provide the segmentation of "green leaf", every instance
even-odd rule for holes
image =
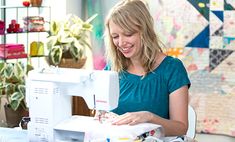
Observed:
[[[53,47],[51,51],[50,49],[49,56],[49,57],[53,64],[57,66],[61,61],[62,55],[62,48],[61,50],[60,46],[55,46],[54,49]]]
[[[17,100],[12,100],[10,103],[11,108],[15,111],[16,111],[20,104],[21,103]]]
[[[69,37],[61,36],[60,41],[62,44],[70,43],[73,42],[74,38],[73,37]]]
[[[16,91],[15,90],[16,85],[11,83],[6,83],[5,86],[5,94],[9,96],[13,93],[12,92]]]
[[[83,29],[91,31],[93,27],[92,25],[88,23],[85,23],[82,25]]]
[[[10,78],[6,78],[5,82],[8,83],[14,84],[23,82],[24,78],[20,78],[13,74]]]
[[[16,100],[11,100],[10,105],[13,110],[16,111],[17,109],[20,105],[20,101]]]
[[[79,53],[80,47],[77,47],[73,44],[72,44],[69,49],[71,54],[76,61],[79,59],[80,59]]]
[[[13,68],[13,70],[15,77],[16,77],[20,80],[21,79],[25,79],[23,78],[25,73],[24,70],[23,64],[19,62],[16,62]]]
[[[28,64],[27,63],[26,69],[27,67],[26,72],[26,74],[27,76],[28,72],[34,69],[32,65]]]
[[[8,63],[6,66],[6,67],[4,71],[4,76],[7,78],[11,78],[13,74],[13,64],[12,63]]]
[[[15,92],[11,95],[10,99],[11,101],[16,100],[20,101],[19,102],[24,99],[24,94],[23,94],[20,92]]]
[[[80,44],[87,47],[91,50],[91,47],[87,40],[83,39],[81,39],[80,42]]]
[[[1,98],[3,94],[4,96],[4,90],[5,90],[3,82],[0,82],[0,98]]]
[[[58,22],[54,21],[52,21],[50,25],[50,31],[52,35],[57,35],[60,29],[60,24]]]
[[[18,90],[23,96],[24,99],[24,95],[26,92],[25,85],[18,85]]]
[[[3,62],[1,62],[0,65],[0,73],[1,75],[4,69],[6,64]]]
[[[56,41],[56,37],[54,36],[49,37],[47,39],[47,43],[46,44],[48,50],[49,48],[49,51],[52,47],[53,46],[55,45]]]
[[[24,98],[24,95],[22,93],[18,92],[15,92],[11,95],[10,100],[10,105],[13,110],[17,110],[17,109],[19,106],[21,102]]]

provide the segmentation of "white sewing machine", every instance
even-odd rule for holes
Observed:
[[[72,100],[72,96],[79,96],[83,97],[87,104],[90,109],[104,110],[108,111],[113,109],[117,107],[118,103],[119,91],[119,84],[118,73],[111,71],[104,71],[92,70],[92,71],[80,69],[51,68],[50,68],[38,71],[36,70],[30,71],[26,82],[26,98],[27,104],[29,108],[29,115],[31,120],[28,124],[28,130],[29,140],[35,142],[76,141],[83,141],[84,136],[84,132],[80,131],[76,125],[74,121],[76,118],[76,116],[72,116],[71,108]],[[64,122],[73,122],[71,128],[68,124],[64,124]],[[89,120],[92,118],[83,116],[82,119]],[[81,119],[79,116],[78,119]],[[65,137],[67,138],[65,141]]]

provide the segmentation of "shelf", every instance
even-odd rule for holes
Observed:
[[[9,53],[5,48],[2,52],[0,57],[0,61],[4,61],[5,62],[19,59],[24,60],[26,59],[26,62],[31,62],[33,59],[33,64],[35,65],[36,64],[40,65],[42,63],[39,63],[42,59],[47,57],[47,55],[42,55],[46,53],[45,52],[41,54],[38,57],[36,54],[32,54],[33,56],[30,55],[31,51],[31,43],[34,42],[39,42],[39,41],[44,43],[44,49],[46,48],[45,43],[46,39],[48,36],[49,31],[50,27],[51,13],[51,7],[49,6],[45,6],[35,7],[31,6],[27,7],[23,6],[0,6],[1,14],[1,18],[5,25],[5,29],[3,33],[0,36],[1,41],[0,44],[23,44],[25,49],[21,51],[25,53],[25,55],[13,56],[13,55],[9,57]],[[19,24],[19,28],[22,28],[23,30],[19,29],[23,32],[7,32],[7,28],[11,28],[9,24],[11,24],[14,23]],[[27,17],[42,17],[43,19],[31,19],[27,19]],[[40,24],[43,24],[43,27],[42,29],[39,24]],[[40,20],[43,20],[43,23],[41,21],[37,22]],[[34,26],[38,24],[39,25],[40,26]],[[37,31],[33,29],[38,29],[38,31]],[[30,31],[30,30],[34,30],[35,31]],[[28,20],[32,20],[29,22]],[[35,21],[35,24],[34,22],[30,22]],[[11,21],[14,20],[13,22]],[[19,30],[14,30],[17,31]]]
[[[34,33],[48,33],[50,31],[27,31],[23,32],[19,32],[13,33],[8,33],[0,34],[0,36],[8,35],[15,34],[23,34],[27,33],[25,34]]]
[[[48,57],[45,55],[31,56],[29,55],[30,58],[34,58],[43,57]]]
[[[15,56],[4,57],[0,57],[0,59],[4,60],[15,59],[19,59],[26,58],[24,59],[28,58],[27,54],[24,54]]]
[[[49,56],[45,55],[31,56],[29,55],[27,56],[27,54],[25,55],[20,56],[22,57],[7,57],[9,58],[0,57],[1,61],[2,60],[15,59],[26,58],[30,57],[28,58],[40,58],[47,57]]]
[[[0,9],[6,9],[15,8],[13,9],[20,8],[50,8],[50,6],[45,6],[35,7],[31,6],[27,7],[23,6],[0,6]]]

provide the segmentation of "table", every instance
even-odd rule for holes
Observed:
[[[29,142],[27,134],[27,130],[18,129],[12,128],[8,128],[0,127],[0,142]],[[175,138],[176,137],[165,137],[164,140],[164,142],[169,142]],[[190,140],[189,140],[188,142],[194,142]]]
[[[23,130],[15,128],[8,128],[0,127],[0,142],[28,142],[29,140],[28,141],[27,131],[25,130]]]

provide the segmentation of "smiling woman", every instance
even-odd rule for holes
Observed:
[[[188,124],[188,90],[190,86],[190,81],[183,63],[179,59],[168,56],[162,52],[162,46],[155,32],[153,18],[150,13],[146,4],[141,0],[123,0],[116,4],[110,11],[106,19],[105,24],[106,29],[105,34],[106,52],[108,65],[109,69],[119,72],[120,90],[120,94],[118,107],[111,111],[118,114],[120,116],[111,123],[115,125],[126,125],[124,124],[135,125],[147,122],[162,125],[167,136],[178,135],[186,135]]]

